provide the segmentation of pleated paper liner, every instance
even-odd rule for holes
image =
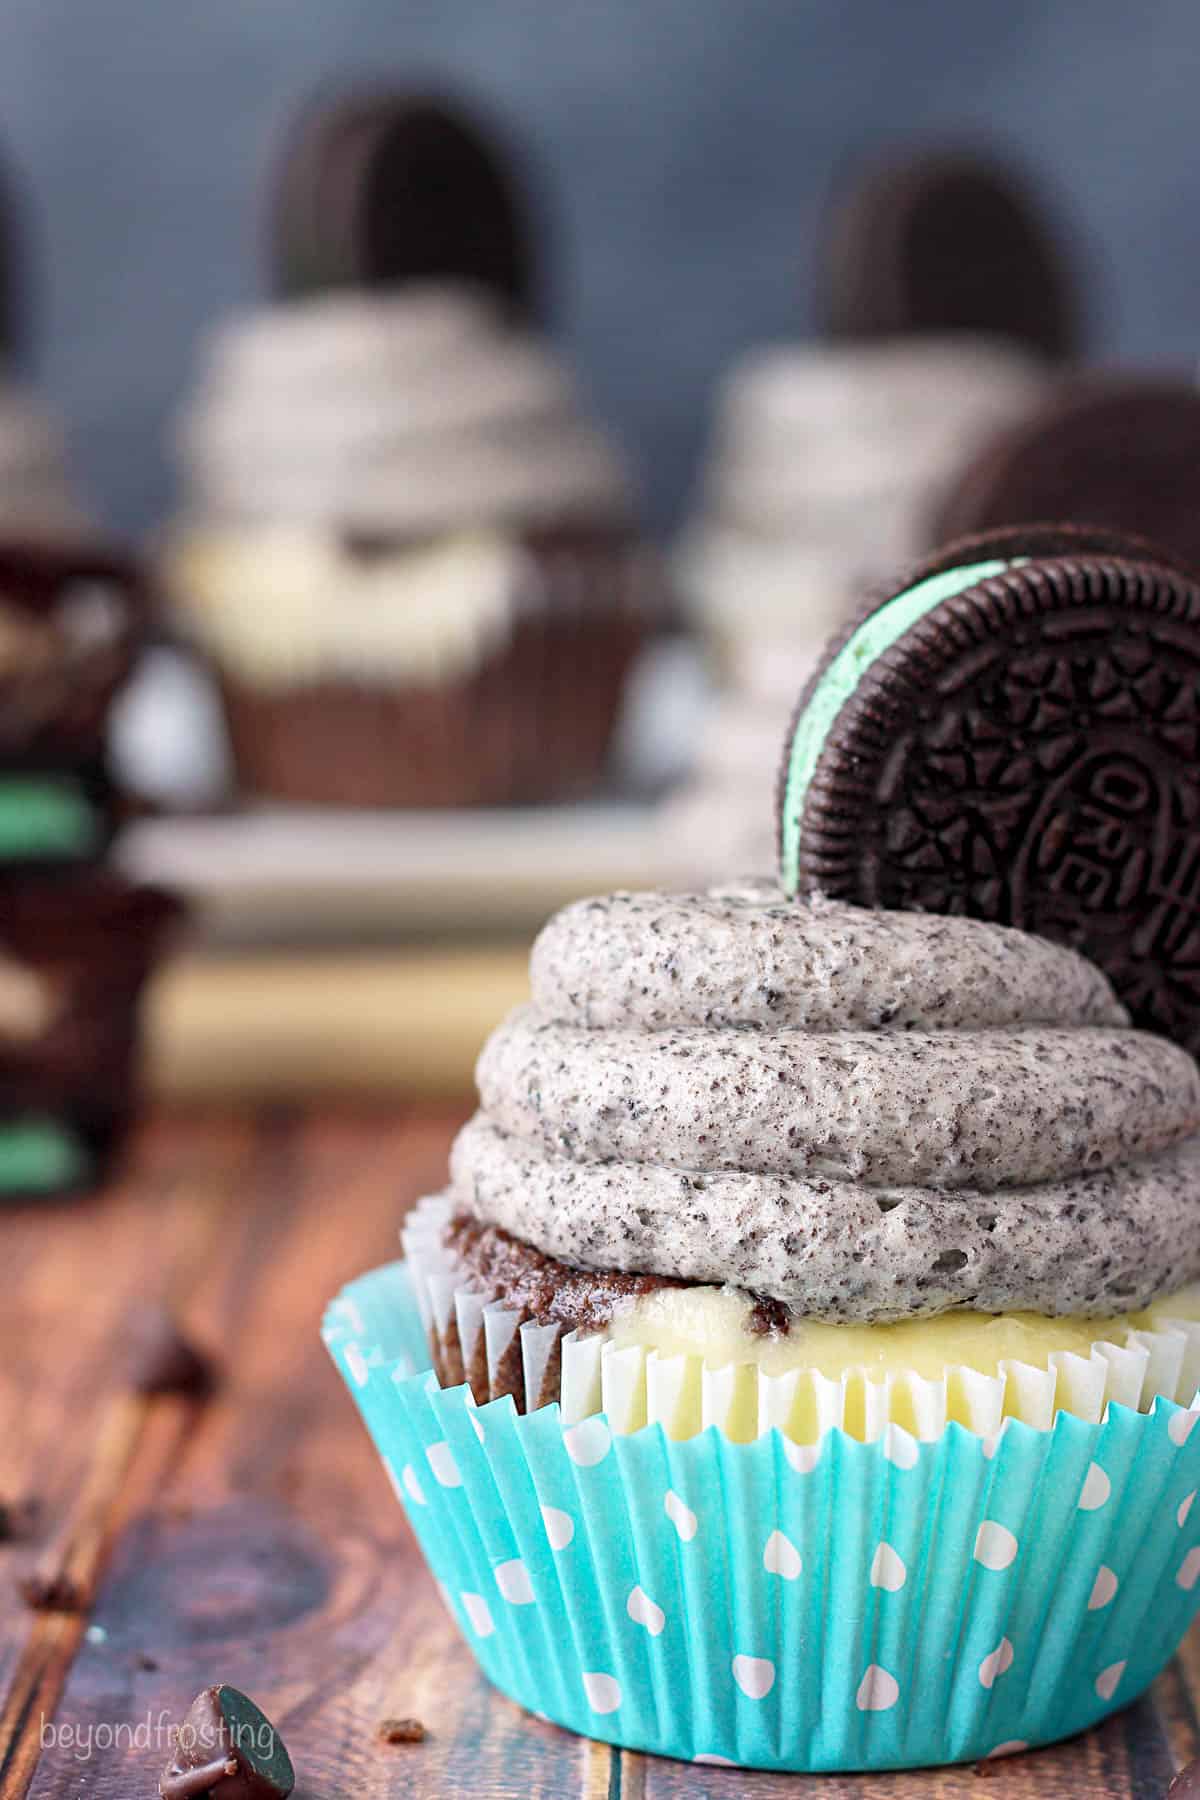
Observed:
[[[602,1334],[567,1333],[558,1325],[541,1325],[476,1293],[442,1242],[450,1204],[432,1196],[410,1213],[402,1238],[433,1367],[445,1388],[465,1382],[479,1404],[510,1395],[521,1412],[558,1402],[568,1425],[602,1412],[614,1432],[625,1434],[659,1423],[673,1439],[685,1440],[713,1425],[734,1442],[750,1442],[774,1426],[795,1443],[813,1443],[835,1427],[864,1442],[874,1442],[891,1423],[923,1441],[935,1440],[953,1421],[989,1439],[1012,1417],[1037,1430],[1049,1430],[1063,1410],[1095,1424],[1112,1402],[1144,1412],[1158,1396],[1189,1405],[1200,1387],[1200,1322],[1175,1319],[1153,1331],[1127,1329],[1122,1343],[1096,1341],[1086,1357],[1067,1351],[1052,1354],[1045,1368],[1006,1360],[994,1376],[960,1365],[934,1380],[906,1370],[876,1379],[853,1369],[836,1380],[810,1369],[769,1376],[751,1364],[708,1367],[699,1355],[664,1356],[638,1347],[619,1346]]]
[[[744,1443],[712,1425],[679,1442],[656,1422],[622,1435],[603,1414],[570,1423],[556,1403],[520,1414],[510,1394],[477,1408],[466,1385],[447,1388],[429,1371],[425,1325],[407,1268],[395,1263],[355,1281],[329,1309],[325,1339],[365,1419],[448,1605],[487,1675],[519,1703],[585,1735],[674,1757],[789,1770],[877,1770],[997,1756],[1074,1733],[1136,1697],[1166,1664],[1200,1603],[1200,1438],[1194,1413],[1159,1395],[1142,1412],[1113,1393],[1095,1420],[1063,1411],[1040,1430],[1009,1413],[993,1437],[951,1422],[926,1439],[891,1421],[868,1443],[834,1425],[806,1444],[772,1428]],[[1139,1399],[1157,1356],[1176,1352],[1134,1345],[1112,1359],[1112,1381]],[[1183,1332],[1178,1365],[1193,1348]]]

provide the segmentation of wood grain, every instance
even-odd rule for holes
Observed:
[[[754,1800],[807,1792],[826,1800],[978,1800],[990,1794],[1068,1800],[1159,1800],[1176,1766],[1200,1750],[1194,1698],[1200,1688],[1200,1639],[1194,1635],[1149,1698],[1073,1744],[987,1767],[870,1777],[786,1777],[675,1764],[593,1745],[530,1718],[488,1688],[440,1601],[317,1334],[322,1305],[342,1281],[392,1253],[402,1208],[443,1179],[447,1145],[461,1111],[337,1111],[160,1117],[141,1133],[128,1174],[106,1196],[83,1204],[10,1210],[0,1221],[6,1304],[0,1310],[0,1496],[37,1495],[43,1506],[36,1540],[0,1549],[0,1788],[4,1800],[130,1800],[154,1794],[172,1726],[201,1685],[223,1679],[250,1690],[280,1727],[300,1773],[299,1795],[310,1800],[471,1797],[481,1800]],[[154,1296],[171,1300],[196,1336],[220,1350],[223,1378],[211,1401],[133,1395],[123,1361],[130,1307]],[[85,1611],[31,1613],[15,1601],[13,1579],[33,1567],[72,1574],[84,1592]],[[429,1730],[425,1743],[388,1746],[376,1734],[380,1720],[417,1715]]]

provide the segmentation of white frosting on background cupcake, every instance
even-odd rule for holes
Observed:
[[[420,285],[391,295],[336,294],[253,313],[222,328],[209,348],[197,392],[181,418],[178,443],[192,509],[235,521],[283,520],[355,532],[419,536],[505,522],[524,525],[623,513],[626,494],[617,460],[605,439],[580,414],[570,376],[545,345],[511,327],[480,295]]]
[[[329,677],[385,682],[435,680],[476,667],[506,636],[520,607],[538,602],[538,582],[521,540],[526,532],[560,527],[621,525],[629,515],[626,482],[611,445],[581,414],[571,378],[546,346],[516,328],[481,293],[420,284],[386,295],[337,293],[251,312],[222,326],[206,348],[198,384],[178,423],[177,449],[185,480],[185,516],[170,536],[167,577],[195,637],[225,665],[260,685],[277,687]]]

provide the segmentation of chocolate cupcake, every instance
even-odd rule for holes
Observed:
[[[568,373],[538,337],[529,313],[535,283],[520,195],[496,146],[457,110],[427,100],[376,93],[312,112],[292,139],[279,186],[273,236],[286,299],[230,323],[216,335],[180,429],[186,512],[173,533],[166,568],[181,620],[220,673],[237,766],[247,791],[302,802],[358,806],[486,804],[546,799],[585,790],[601,776],[626,674],[645,633],[648,580],[621,467],[604,437],[583,420]]]
[[[133,670],[145,629],[149,606],[139,565],[116,549],[83,540],[72,547],[0,536],[0,1201],[90,1188],[106,1175],[133,1111],[138,1010],[144,984],[179,905],[165,893],[131,886],[105,866],[104,857],[127,806],[108,770],[107,734],[113,704]]]
[[[134,561],[115,550],[87,541],[59,548],[37,541],[0,537],[0,866],[9,874],[24,868],[60,869],[97,860],[107,848],[122,809],[107,767],[106,732],[111,705],[130,674],[146,628],[147,604],[143,581]]]
[[[31,878],[0,884],[0,1199],[8,1200],[93,1187],[108,1171],[134,1113],[139,1006],[144,985],[180,907],[171,897],[157,890],[130,886],[115,876],[99,871],[68,880]]]
[[[1200,1122],[1194,905],[1184,874],[1197,859],[1193,739],[1200,726],[1200,587],[1141,547],[1044,529],[1001,543],[949,550],[911,584],[879,597],[814,676],[785,743],[780,796],[782,881],[681,895],[626,893],[579,902],[552,918],[532,950],[531,999],[492,1035],[478,1063],[479,1111],[454,1143],[448,1189],[418,1206],[404,1230],[406,1261],[354,1282],[329,1313],[328,1336],[451,1607],[485,1668],[504,1691],[576,1730],[656,1753],[782,1769],[881,1769],[1000,1756],[1079,1731],[1144,1690],[1178,1646],[1200,1596]]]

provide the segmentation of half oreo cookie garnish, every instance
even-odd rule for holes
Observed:
[[[930,560],[896,591],[875,599],[829,650],[804,693],[788,733],[779,783],[779,841],[782,885],[792,894],[817,892],[864,906],[960,914],[1011,925],[1078,948],[1106,971],[1137,1023],[1200,1050],[1200,583],[1147,545],[1100,529],[1036,526],[960,541]]]

